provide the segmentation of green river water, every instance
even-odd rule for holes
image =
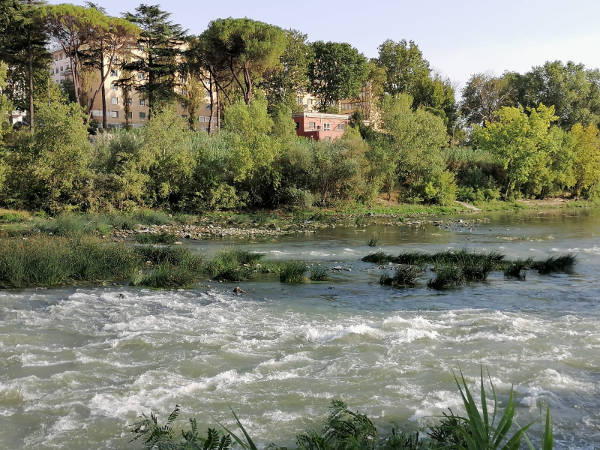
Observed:
[[[231,290],[237,285],[212,283],[193,290],[157,291],[125,287],[0,291],[0,449],[136,448],[127,429],[139,413],[154,410],[166,415],[178,403],[184,416],[195,415],[202,427],[218,420],[231,425],[231,406],[260,443],[293,444],[295,433],[320,425],[331,399],[339,398],[368,415],[383,429],[397,423],[410,430],[425,427],[447,408],[459,409],[460,400],[451,371],[462,368],[471,383],[477,382],[481,365],[488,369],[501,399],[505,400],[512,384],[517,392],[519,424],[540,417],[540,411],[549,403],[554,421],[556,448],[600,449],[600,213],[586,210],[534,215],[498,215],[479,225],[440,228],[428,225],[419,228],[380,226],[329,229],[310,235],[287,236],[267,241],[234,243],[265,254],[266,259],[299,259],[333,268],[331,282],[285,285],[272,278],[239,284],[247,293],[236,297]],[[578,255],[574,273],[545,276],[529,271],[526,281],[505,280],[501,273],[492,273],[487,282],[441,293],[426,288],[400,289],[381,287],[378,282],[382,269],[359,259],[374,250],[365,244],[371,236],[378,236],[380,249],[389,252],[464,248],[499,251],[510,257],[544,257],[566,253]],[[185,242],[196,251],[209,256],[234,241]],[[540,432],[539,425],[530,433],[534,443]]]

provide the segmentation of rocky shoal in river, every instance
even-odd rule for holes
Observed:
[[[298,224],[287,224],[280,227],[274,224],[262,226],[251,225],[245,226],[235,226],[227,224],[203,224],[199,225],[185,224],[175,224],[140,226],[135,230],[114,230],[111,236],[117,240],[131,239],[136,233],[165,234],[170,234],[179,239],[202,240],[220,238],[246,238],[276,236],[290,234],[313,233],[320,229],[342,227],[364,227],[365,223],[357,223],[353,220],[348,219],[329,223],[308,221]],[[392,216],[369,216],[369,223],[387,226],[399,226],[418,227],[432,225],[441,229],[457,231],[470,231],[476,224],[488,222],[486,218],[452,219],[435,220],[431,219],[409,219]]]

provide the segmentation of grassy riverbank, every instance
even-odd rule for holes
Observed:
[[[65,213],[52,217],[42,212],[32,212],[17,210],[0,210],[0,237],[16,237],[40,234],[60,236],[80,236],[89,235],[122,239],[133,239],[140,243],[173,243],[176,239],[206,239],[224,237],[248,237],[314,231],[318,229],[339,226],[365,226],[371,224],[400,225],[419,225],[425,222],[462,220],[484,220],[487,213],[503,212],[539,212],[578,208],[597,208],[600,204],[587,201],[553,199],[539,201],[531,200],[511,202],[493,201],[468,205],[458,203],[452,206],[380,203],[371,207],[363,205],[341,206],[337,208],[319,208],[304,210],[289,210],[215,211],[198,214],[169,213],[165,211],[142,209],[129,212],[87,213]]]

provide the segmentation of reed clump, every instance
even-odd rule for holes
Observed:
[[[540,261],[536,261],[531,264],[531,267],[536,270],[541,274],[562,273],[568,273],[572,272],[574,266],[576,261],[576,256],[569,254],[560,256],[556,257],[550,257],[544,260]]]
[[[236,249],[229,249],[218,253],[206,266],[206,271],[212,279],[222,281],[241,281],[246,280],[252,276],[259,268],[258,264],[260,260],[264,255],[257,253],[252,253],[244,250]]]
[[[308,268],[304,262],[296,261],[292,261],[284,263],[280,266],[279,276],[281,283],[296,284],[302,283],[306,280],[305,273]]]
[[[25,239],[0,239],[0,288],[20,288],[36,286],[57,286],[69,284],[91,283],[109,281],[122,281],[130,278],[140,265],[140,261],[133,249],[121,244],[103,242],[93,238],[72,239],[57,237],[38,236]]]
[[[423,271],[423,267],[412,265],[400,265],[395,270],[394,274],[391,276],[387,273],[382,274],[380,278],[380,284],[395,287],[412,287],[416,285],[417,279]]]

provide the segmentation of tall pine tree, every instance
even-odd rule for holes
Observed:
[[[144,95],[151,109],[156,107],[177,97],[175,89],[178,84],[177,76],[186,32],[181,26],[170,21],[170,14],[160,9],[159,5],[150,5],[142,4],[132,13],[125,13],[124,18],[138,26],[141,30],[137,43],[138,48],[131,61],[123,65],[123,69],[127,71],[133,71],[144,74],[144,80],[138,79],[136,90]]]

